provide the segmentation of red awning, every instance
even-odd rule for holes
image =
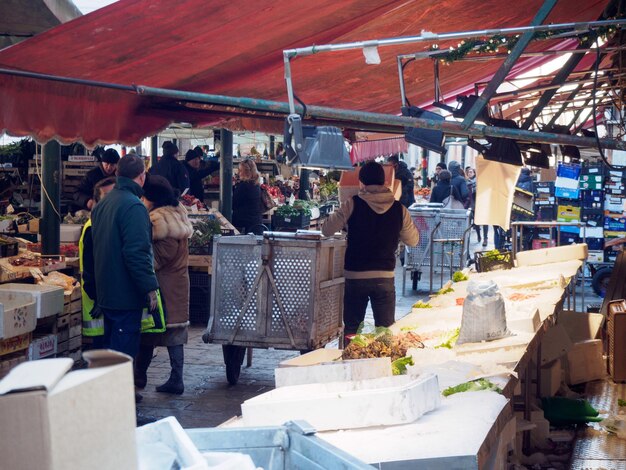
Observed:
[[[121,0],[109,6],[69,22],[0,52],[0,67],[128,85],[133,84],[200,92],[286,101],[283,68],[282,50],[296,47],[418,34],[423,31],[443,32],[528,25],[544,0],[518,2],[458,0],[320,0],[313,2],[294,2],[290,0],[213,0]],[[0,127],[13,135],[33,135],[39,142],[55,138],[63,142],[81,141],[89,145],[118,142],[132,145],[177,120],[199,124],[232,122],[225,114],[188,111],[168,100],[137,96],[131,92],[0,75]],[[379,66],[366,65],[361,50],[319,54],[294,60],[292,67],[295,92],[305,103],[374,112],[398,113],[400,105],[396,60],[396,54],[427,50],[429,44],[380,48],[382,62]],[[442,69],[440,86],[445,93],[455,93],[462,88],[489,77],[499,67],[499,61],[483,62],[458,62]],[[546,22],[584,21],[597,19],[608,0],[570,0],[558,3]],[[412,103],[430,103],[433,98],[433,66],[428,59],[407,67],[407,89]],[[237,118],[230,125],[263,127],[268,122],[254,118]],[[533,50],[549,48],[555,41],[543,41],[532,45]],[[521,59],[518,67],[524,67],[537,59]]]
[[[354,142],[351,148],[350,157],[353,163],[361,162],[373,159],[379,156],[388,156],[397,153],[406,153],[408,150],[408,144],[404,138],[405,137],[393,137],[391,138]]]

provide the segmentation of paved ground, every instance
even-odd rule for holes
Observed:
[[[255,349],[253,353],[253,362],[250,368],[243,367],[239,382],[236,386],[229,386],[226,379],[221,346],[203,343],[201,338],[204,328],[200,326],[191,327],[189,342],[185,349],[186,356],[184,377],[186,388],[184,395],[176,396],[156,393],[153,388],[166,380],[169,373],[169,359],[165,348],[156,348],[156,356],[148,372],[148,385],[143,393],[144,399],[138,406],[138,416],[141,422],[174,415],[185,428],[202,427],[213,427],[241,413],[240,404],[247,399],[270,390],[274,387],[273,370],[283,360],[297,356],[299,352]],[[402,271],[399,267],[396,272],[396,283],[397,299],[396,318],[398,319],[410,312],[412,304],[418,299],[427,298],[428,280],[426,276],[420,281],[417,292],[412,291],[407,283],[407,296],[402,298]],[[476,242],[476,235],[473,231],[470,246],[471,251],[485,249]],[[597,297],[588,296],[586,303],[598,301]],[[491,233],[489,245],[486,249],[493,249]],[[370,310],[368,317],[372,319]]]

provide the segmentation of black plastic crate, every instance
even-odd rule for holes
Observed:
[[[7,257],[16,256],[19,252],[17,240],[10,237],[0,237],[0,257]]]
[[[211,277],[207,272],[201,271],[189,270],[190,285],[189,314],[191,324],[201,324],[206,326],[208,323],[210,311],[211,289]]]
[[[537,206],[536,204],[535,209],[536,220],[541,221],[553,221],[556,219],[557,209],[557,205],[543,205]]]
[[[600,251],[604,249],[604,238],[586,238],[586,242],[588,246],[588,249],[592,251]]]
[[[604,223],[604,214],[603,210],[585,209],[581,209],[581,222],[585,222],[587,226],[594,227],[603,227]]]
[[[190,288],[198,287],[210,289],[211,283],[211,277],[209,273],[205,271],[200,271],[189,269]]]
[[[581,168],[581,175],[591,175],[589,174],[606,175],[606,168],[607,168],[604,164],[600,163],[584,163]]]
[[[533,191],[536,196],[543,197],[555,196],[555,182],[550,181],[548,182],[537,182],[533,183]]]
[[[208,304],[206,305],[190,305],[189,310],[189,320],[190,324],[195,325],[200,325],[207,326],[209,321],[210,313],[210,308]]]
[[[476,266],[478,272],[488,272],[498,270],[504,270],[513,268],[514,265],[513,260],[513,256],[511,251],[500,251],[498,257],[502,258],[497,260],[494,256],[489,256],[492,252],[487,251],[483,252],[476,252],[475,255]]]
[[[560,235],[560,240],[559,245],[564,246],[562,245],[567,245],[576,244],[581,242],[580,236],[573,233],[561,232]]]
[[[309,215],[300,214],[296,216],[284,217],[280,215],[274,214],[272,217],[272,226],[273,230],[279,230],[282,228],[291,228],[302,229],[309,228],[311,219]]]

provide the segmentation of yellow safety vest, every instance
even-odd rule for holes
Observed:
[[[88,296],[83,287],[83,283],[81,278],[82,313],[83,335],[92,337],[95,336],[102,336],[104,333],[104,320],[102,316],[96,319],[92,318],[90,314],[95,304],[94,300]],[[158,307],[157,311],[151,314],[146,307],[142,312],[141,329],[141,333],[161,333],[165,331],[166,325],[165,314],[159,289],[157,291],[157,301]],[[87,229],[91,227],[91,219],[89,219],[83,228],[79,242],[79,267],[82,277],[83,269],[84,239]]]
[[[90,314],[94,306],[94,300],[88,296],[84,289],[82,278],[81,281],[82,313],[82,335],[91,337],[96,336],[102,336],[104,333],[104,321],[103,317],[93,319]],[[92,224],[90,218],[84,226],[79,241],[79,269],[82,277],[84,266],[83,267],[84,251],[84,239],[87,229],[90,229]]]

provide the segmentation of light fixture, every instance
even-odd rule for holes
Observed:
[[[284,141],[288,163],[301,165],[307,168],[341,170],[353,168],[345,143],[342,132],[339,128],[330,126],[317,126],[303,125],[301,117],[296,114],[292,114],[285,120]]]
[[[413,127],[406,127],[405,141],[421,147],[444,155],[447,151],[444,145],[444,135],[443,131],[426,129]],[[435,121],[444,121],[444,117],[435,113],[427,111],[415,106],[401,107],[402,115],[418,118],[429,119]]]

